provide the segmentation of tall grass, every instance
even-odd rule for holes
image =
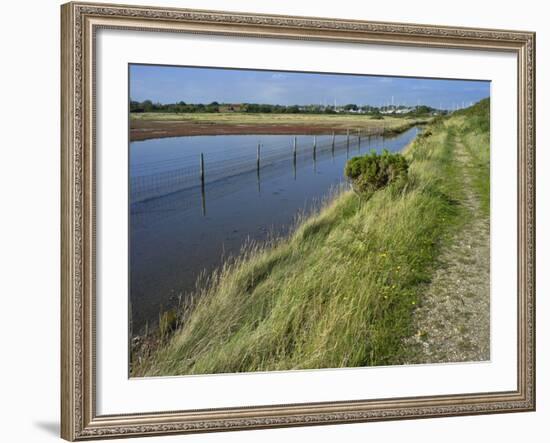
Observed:
[[[399,364],[406,360],[403,338],[412,334],[412,312],[421,301],[422,284],[428,282],[439,252],[464,217],[464,212],[459,203],[464,191],[454,156],[455,137],[469,117],[461,116],[448,120],[440,119],[429,127],[429,136],[417,138],[405,153],[410,163],[408,185],[402,190],[387,188],[376,191],[367,201],[350,191],[342,192],[297,226],[292,235],[263,246],[251,244],[242,254],[200,284],[195,295],[196,302],[175,334],[147,359],[133,366],[133,376],[194,374],[346,367]]]

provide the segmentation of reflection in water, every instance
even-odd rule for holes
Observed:
[[[165,138],[130,143],[130,290],[133,330],[137,333],[148,323],[156,323],[160,311],[174,305],[178,298],[193,290],[197,278],[202,271],[210,272],[222,264],[227,257],[236,255],[247,241],[264,241],[273,236],[286,235],[298,214],[309,212],[335,187],[344,182],[343,171],[347,158],[372,149],[398,151],[412,141],[418,131],[414,128],[397,137],[384,140],[380,137],[336,136],[209,136]]]

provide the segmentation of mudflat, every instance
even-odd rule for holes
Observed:
[[[140,114],[130,116],[130,141],[136,141],[157,138],[185,136],[218,135],[269,134],[276,135],[280,134],[301,135],[310,134],[314,135],[331,134],[345,134],[349,129],[351,133],[359,130],[364,131],[364,135],[386,132],[399,132],[419,123],[423,123],[420,119],[387,117],[380,119],[374,119],[368,116],[297,115],[233,114],[229,115],[219,114],[192,114],[188,115],[168,114]]]

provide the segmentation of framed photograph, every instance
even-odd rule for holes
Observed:
[[[535,410],[535,36],[532,32],[114,5],[75,2],[62,5],[62,393],[62,438],[74,440],[528,411]]]

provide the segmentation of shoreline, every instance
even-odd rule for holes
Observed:
[[[361,124],[355,123],[348,125],[344,125],[340,122],[328,123],[329,122],[319,123],[300,122],[292,123],[247,123],[205,122],[169,120],[152,120],[131,118],[129,132],[131,142],[162,138],[190,136],[237,135],[331,135],[334,131],[335,135],[344,135],[350,127],[367,131],[374,136],[384,134],[389,135],[401,133],[413,126],[427,123],[429,119],[421,119],[405,120],[399,125],[393,125],[384,120],[366,120]]]

